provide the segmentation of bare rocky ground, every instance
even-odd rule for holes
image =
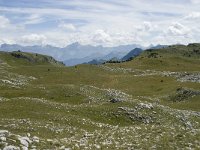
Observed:
[[[0,119],[0,147],[4,150],[33,149],[66,149],[64,150],[73,149],[164,149],[200,149],[200,144],[199,140],[200,134],[200,112],[181,110],[174,109],[155,103],[151,103],[132,98],[132,96],[120,91],[112,89],[103,89],[93,86],[83,85],[79,90],[91,100],[90,104],[80,105],[74,106],[74,108],[79,109],[82,107],[89,107],[104,103],[110,103],[110,95],[116,99],[119,99],[119,103],[123,101],[129,101],[132,99],[133,103],[126,107],[118,107],[117,112],[113,115],[118,116],[125,115],[133,121],[132,125],[122,127],[117,125],[111,125],[104,123],[98,122],[85,118],[79,118],[76,116],[69,118],[64,116],[58,120],[64,120],[70,123],[74,118],[79,124],[92,125],[94,129],[92,131],[58,123],[53,121],[45,122],[33,121],[30,119]],[[53,102],[43,99],[39,99],[27,97],[23,97],[10,99],[3,98],[1,97],[0,103],[8,101],[31,101],[35,103],[41,103],[51,108],[53,107],[61,111],[62,110],[70,109],[71,105]],[[37,136],[28,132],[34,131],[36,132],[41,130],[46,130],[58,136],[58,138],[46,139]],[[12,130],[28,131],[21,134],[12,133]],[[60,138],[59,134],[67,137]],[[56,120],[56,116],[52,117]]]
[[[189,82],[200,83],[200,73],[198,72],[189,73],[187,72],[176,72],[164,71],[148,70],[141,70],[139,69],[125,68],[111,67],[103,65],[99,65],[99,67],[105,70],[113,72],[132,73],[130,74],[133,74],[135,76],[151,76],[155,75],[160,76],[173,77],[177,79],[177,81],[184,82]]]
[[[9,87],[12,88],[19,88],[28,84],[28,82],[32,80],[36,80],[36,78],[31,76],[27,77],[22,75],[18,75],[20,74],[10,72],[10,71],[8,70],[13,68],[6,63],[2,63],[0,69],[0,77],[1,77],[0,81],[0,85],[3,86]]]
[[[15,129],[27,131],[45,129],[56,134],[63,134],[67,135],[74,132],[74,136],[67,136],[63,138],[44,139],[26,132],[28,133],[22,135],[14,134],[7,130],[0,130],[0,145],[3,150],[18,149],[42,149],[49,146],[54,147],[53,149],[119,149],[146,149],[144,148],[153,149],[166,148],[175,149],[180,148],[180,146],[185,149],[199,149],[200,147],[199,139],[200,135],[199,124],[200,112],[185,111],[181,111],[149,103],[137,103],[137,105],[132,107],[119,107],[119,112],[115,115],[120,115],[124,114],[131,118],[134,122],[137,121],[137,123],[131,126],[123,127],[115,126],[107,124],[95,122],[88,119],[76,118],[79,123],[86,124],[91,124],[95,126],[96,130],[88,132],[87,130],[80,129],[70,126],[63,125],[59,124],[55,124],[52,122],[43,123],[37,122],[33,122],[28,119],[23,119],[19,120],[15,119],[6,119],[8,120],[1,119],[1,129],[7,128],[11,130]],[[63,117],[62,119],[66,119],[70,122],[70,119]]]

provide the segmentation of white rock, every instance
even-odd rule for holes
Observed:
[[[25,140],[29,143],[32,143],[32,139],[31,141],[29,137],[23,137],[21,138]]]
[[[96,144],[94,145],[96,149],[100,149],[101,147],[102,146]]]
[[[26,140],[22,140],[21,138],[20,142],[21,144],[27,147],[29,146],[29,144]]]
[[[0,141],[6,142],[4,141],[6,141],[6,137],[0,137]]]
[[[35,136],[33,138],[33,142],[39,143],[39,137]]]
[[[47,142],[53,142],[53,140],[51,139],[47,139]]]
[[[22,145],[28,148],[29,147],[29,143],[33,143],[32,142],[28,137],[20,137],[19,140]]]
[[[6,130],[0,130],[0,137],[4,137],[9,135],[9,132]]]
[[[151,103],[147,104],[143,103],[140,103],[139,106],[143,108],[152,109],[153,109],[153,105]]]
[[[37,146],[33,145],[31,147],[32,150],[35,149],[37,148],[35,147]]]
[[[22,150],[28,150],[28,147],[24,146],[23,145]]]
[[[62,146],[58,149],[63,150],[65,149],[65,146]]]
[[[19,147],[15,147],[15,146],[10,145],[5,147],[4,146],[3,150],[20,150],[20,148]]]

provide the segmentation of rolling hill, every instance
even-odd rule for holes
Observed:
[[[106,63],[102,65],[94,65],[84,64],[71,67],[67,67],[58,62],[51,57],[37,54],[20,52],[0,52],[0,149],[7,147],[15,149],[89,149],[107,149],[112,150],[121,149],[199,149],[200,147],[200,85],[200,44],[195,43],[187,45],[174,45],[157,49],[148,49],[135,58],[126,62],[116,63]]]

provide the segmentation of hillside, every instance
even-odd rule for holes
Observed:
[[[137,57],[129,61],[121,63],[107,63],[103,65],[80,65],[72,67],[65,67],[50,57],[36,54],[19,52],[10,53],[4,52],[0,52],[0,150],[11,145],[15,148],[44,149],[106,149],[110,150],[123,149],[200,149],[200,57],[200,44],[191,44],[187,46],[181,45],[175,45],[158,49],[151,49],[144,51]]]
[[[135,57],[139,56],[142,52],[142,49],[138,48],[136,48],[131,51],[120,60],[125,61],[135,58],[133,57]]]
[[[2,61],[4,61],[9,64],[15,65],[19,66],[17,65],[50,65],[59,66],[63,66],[65,65],[61,62],[57,61],[52,57],[35,53],[30,53],[18,51],[15,51],[11,52],[0,52],[0,56],[2,59]]]
[[[187,70],[192,71],[192,70],[196,71],[199,70],[200,58],[200,44],[194,44],[196,43],[192,44],[187,45],[189,46],[179,45],[174,45],[159,49],[149,49],[145,51],[140,55],[131,61],[126,62],[121,64],[112,64],[116,67],[120,67],[119,66],[127,68],[144,69],[166,70],[171,71],[182,71]]]

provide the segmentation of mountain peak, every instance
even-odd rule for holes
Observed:
[[[73,42],[75,43],[72,43],[65,47],[72,47],[72,48],[81,46],[82,45],[78,42]]]
[[[142,53],[142,49],[138,48],[136,48],[132,50],[126,55],[122,58],[122,61],[125,61],[137,56],[141,54],[139,53]]]

